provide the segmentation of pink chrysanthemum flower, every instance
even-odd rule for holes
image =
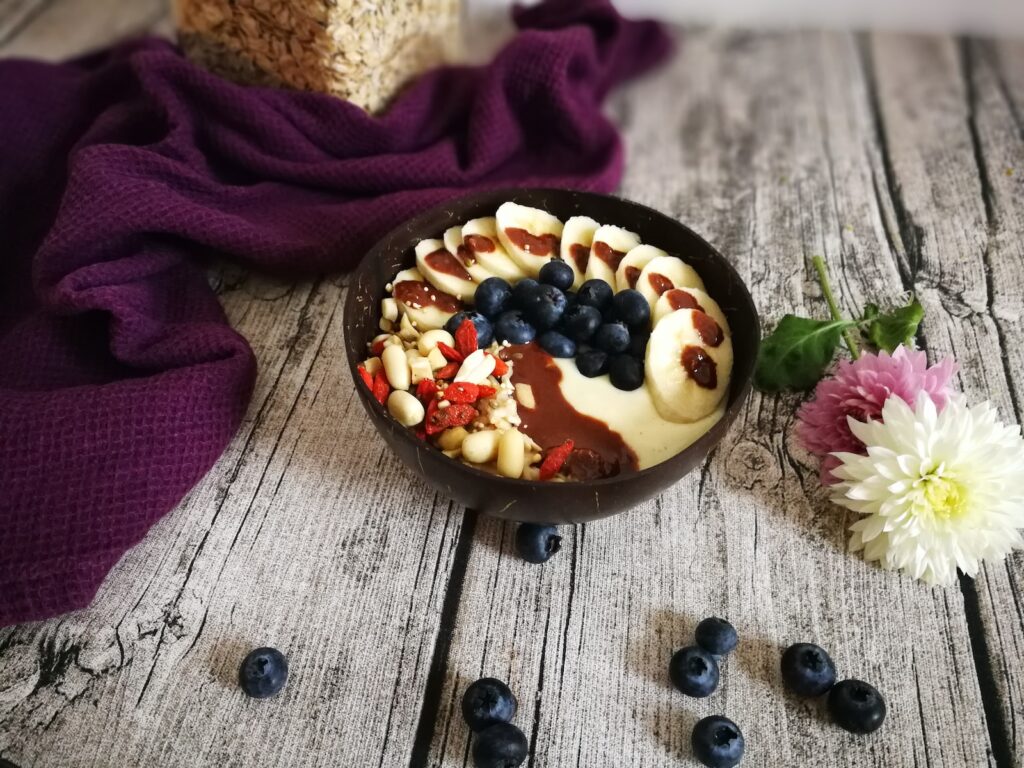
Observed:
[[[847,416],[863,422],[880,419],[885,401],[892,395],[913,406],[919,392],[927,393],[940,411],[953,393],[950,381],[958,366],[950,357],[929,368],[926,353],[900,346],[890,355],[884,351],[877,354],[865,353],[855,361],[842,361],[834,376],[823,379],[816,387],[813,399],[803,405],[798,412],[797,435],[807,449],[821,459],[821,482],[832,485],[838,481],[830,473],[839,463],[832,452],[865,453],[865,445],[850,431]]]

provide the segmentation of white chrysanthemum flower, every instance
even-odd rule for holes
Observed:
[[[863,551],[866,560],[880,561],[883,567],[902,570],[930,584],[953,585],[957,569],[974,576],[982,560],[1000,560],[1023,543],[1019,529],[1024,527],[1024,444],[1019,426],[1000,423],[993,405],[986,402],[969,409],[962,398],[953,398],[939,414],[930,397],[922,393],[912,408],[899,397],[889,397],[883,407],[881,420],[865,423],[849,418],[850,429],[867,447],[867,455],[834,453],[841,465],[831,472],[841,481],[834,488],[833,502],[866,516],[851,526],[850,551]]]

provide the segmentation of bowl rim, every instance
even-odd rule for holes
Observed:
[[[369,269],[389,241],[398,236],[406,236],[439,214],[455,207],[468,207],[493,197],[513,200],[516,195],[571,194],[601,199],[610,199],[647,216],[660,218],[685,231],[699,242],[709,254],[721,262],[738,291],[739,300],[747,305],[754,322],[753,333],[754,342],[750,361],[745,367],[743,381],[731,380],[727,401],[736,386],[736,404],[744,403],[752,386],[755,364],[760,349],[761,331],[760,318],[748,287],[736,268],[716,247],[689,226],[650,206],[617,195],[570,188],[538,187],[529,186],[486,189],[450,198],[433,205],[406,219],[379,238],[364,255],[351,275],[354,279]],[[720,442],[741,409],[733,409],[727,404],[723,416],[695,441],[678,453],[646,468],[605,478],[559,483],[506,477],[479,469],[464,462],[445,456],[439,448],[416,437],[413,432],[394,421],[384,404],[378,402],[361,383],[357,368],[363,359],[357,359],[355,348],[346,343],[350,372],[364,406],[372,418],[375,412],[390,423],[392,433],[401,433],[399,439],[404,440],[415,450],[430,449],[472,477],[513,489],[598,488],[612,486],[664,471],[664,465],[687,454],[699,453]],[[349,334],[348,319],[355,313],[348,310],[356,300],[355,280],[350,282],[345,304],[343,329],[347,339]]]

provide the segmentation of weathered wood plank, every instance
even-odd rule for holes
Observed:
[[[0,0],[0,56],[23,56],[48,60],[58,60],[100,47],[124,37],[146,32],[163,20],[168,14],[168,0],[42,0]],[[4,34],[4,17],[13,20],[8,33]],[[11,3],[14,8],[5,14],[5,3]]]
[[[512,526],[481,520],[471,555],[432,746],[431,765],[465,765],[469,736],[457,709],[464,685],[483,674],[506,678],[521,697],[520,723],[535,747],[530,765],[664,765],[689,756],[689,732],[698,717],[719,712],[734,718],[748,734],[748,765],[889,765],[974,766],[989,762],[988,738],[960,592],[932,588],[868,565],[844,550],[851,516],[829,505],[813,465],[790,431],[798,399],[754,396],[739,423],[705,466],[661,497],[626,515],[568,531],[565,552],[542,568],[518,562],[512,550]],[[885,192],[880,150],[856,44],[846,35],[690,33],[670,69],[618,98],[616,113],[625,123],[629,165],[621,193],[677,215],[716,242],[744,274],[768,323],[791,310],[826,312],[808,266],[813,253],[826,256],[850,307],[868,297],[895,299],[902,290],[885,222],[893,213]],[[874,681],[888,696],[891,720],[871,739],[856,739],[826,724],[820,709],[783,694],[778,671],[781,648],[797,640],[815,640],[831,650],[843,674]],[[669,689],[666,671],[671,651],[689,642],[696,621],[709,614],[727,615],[741,631],[741,649],[725,665],[722,689],[708,700],[690,700]]]
[[[291,286],[230,274],[222,278],[223,297],[231,322],[254,343],[261,366],[256,396],[241,432],[211,474],[117,566],[90,609],[57,620],[0,631],[0,754],[23,766],[239,765],[397,765],[408,761],[462,514],[402,469],[373,436],[343,362],[340,302],[345,294],[336,282]],[[283,696],[269,702],[248,701],[236,687],[237,666],[245,652],[262,643],[278,646],[291,656],[291,681]]]
[[[905,236],[904,281],[918,293],[927,311],[922,338],[933,356],[955,355],[960,363],[960,384],[971,400],[992,399],[1005,419],[1021,422],[1024,322],[1020,311],[1024,300],[1024,183],[1019,170],[1024,164],[1024,134],[1003,67],[1005,58],[1022,60],[1020,44],[963,43],[899,36],[876,36],[871,45],[887,157],[896,194],[897,216]],[[1024,759],[1024,738],[1019,729],[1024,717],[1024,628],[1020,588],[1024,575],[1024,555],[1017,553],[1004,564],[985,568],[976,580],[964,579],[963,586],[970,611],[980,622],[973,638],[983,686],[994,754],[1001,765],[1019,765]]]

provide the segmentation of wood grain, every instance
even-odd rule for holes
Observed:
[[[0,630],[0,756],[21,766],[468,765],[469,736],[457,709],[464,686],[484,673],[507,679],[521,699],[517,722],[532,740],[531,766],[690,765],[689,729],[703,714],[726,713],[743,727],[749,744],[745,766],[1008,766],[1024,765],[1024,690],[1020,555],[953,590],[933,589],[866,564],[844,551],[850,515],[828,504],[813,463],[791,435],[797,397],[752,398],[742,420],[700,471],[629,515],[565,531],[564,552],[543,567],[525,565],[512,554],[513,526],[455,509],[404,472],[372,435],[342,364],[338,279],[290,286],[224,268],[212,276],[232,323],[252,342],[261,366],[256,395],[242,431],[210,475],[117,566],[90,609],[51,621]],[[622,193],[689,222],[729,255],[748,281],[768,324],[790,311],[826,312],[808,264],[813,254],[825,255],[846,310],[916,289],[929,309],[921,340],[933,356],[954,352],[964,364],[960,382],[971,397],[992,397],[1007,417],[1019,420],[1024,394],[1022,290],[1024,227],[1024,44],[930,38],[693,30],[672,65],[613,100],[629,156]],[[153,26],[169,34],[163,0],[0,0],[0,54],[61,58]],[[871,739],[855,739],[828,724],[820,708],[784,694],[777,673],[780,648],[799,639],[830,648],[843,674],[875,682],[889,698],[890,722]],[[722,689],[706,701],[689,700],[669,689],[665,672],[671,651],[690,641],[695,622],[709,613],[728,616],[741,629],[741,649],[725,663]],[[266,642],[286,649],[292,660],[292,682],[278,701],[248,702],[234,688],[238,661],[249,648]]]
[[[1024,127],[1020,121],[1020,104],[1004,65],[1022,59],[1023,45],[887,36],[873,38],[870,52],[875,64],[880,121],[896,196],[897,216],[905,236],[901,267],[904,283],[918,293],[927,311],[921,339],[933,356],[955,355],[960,364],[959,384],[971,400],[992,399],[1004,419],[1020,423],[1024,379],[1024,317],[1020,314],[1024,299],[1024,176]],[[1024,757],[1024,674],[1020,662],[1024,653],[1024,628],[1020,587],[1024,574],[1024,554],[1016,553],[1003,564],[985,567],[976,580],[963,579],[962,585],[975,631],[973,635],[994,752],[1001,764],[1020,764]]]
[[[722,713],[738,721],[750,745],[743,765],[882,765],[979,766],[989,762],[988,736],[960,592],[932,588],[866,564],[844,552],[849,517],[827,503],[812,461],[796,446],[791,429],[798,398],[753,397],[745,414],[705,467],[656,500],[628,514],[568,532],[566,552],[542,568],[523,564],[512,553],[512,526],[482,520],[470,557],[464,597],[449,659],[430,765],[465,765],[469,736],[456,706],[466,684],[482,674],[507,678],[523,703],[517,721],[530,736],[536,766],[694,764],[687,744],[694,721],[707,714]],[[808,266],[812,254],[824,254],[851,309],[868,296],[894,300],[903,292],[887,222],[893,219],[868,92],[855,40],[844,35],[728,34],[690,33],[671,69],[620,96],[615,112],[625,126],[629,162],[622,193],[691,222],[735,261],[768,323],[791,311],[826,312]],[[843,675],[871,680],[889,697],[890,722],[871,739],[856,739],[827,724],[820,709],[783,693],[778,670],[781,648],[803,639],[829,647]],[[703,702],[677,695],[667,684],[667,664],[673,650],[691,642],[694,625],[707,614],[728,616],[742,633],[739,651],[726,662],[720,691]]]

